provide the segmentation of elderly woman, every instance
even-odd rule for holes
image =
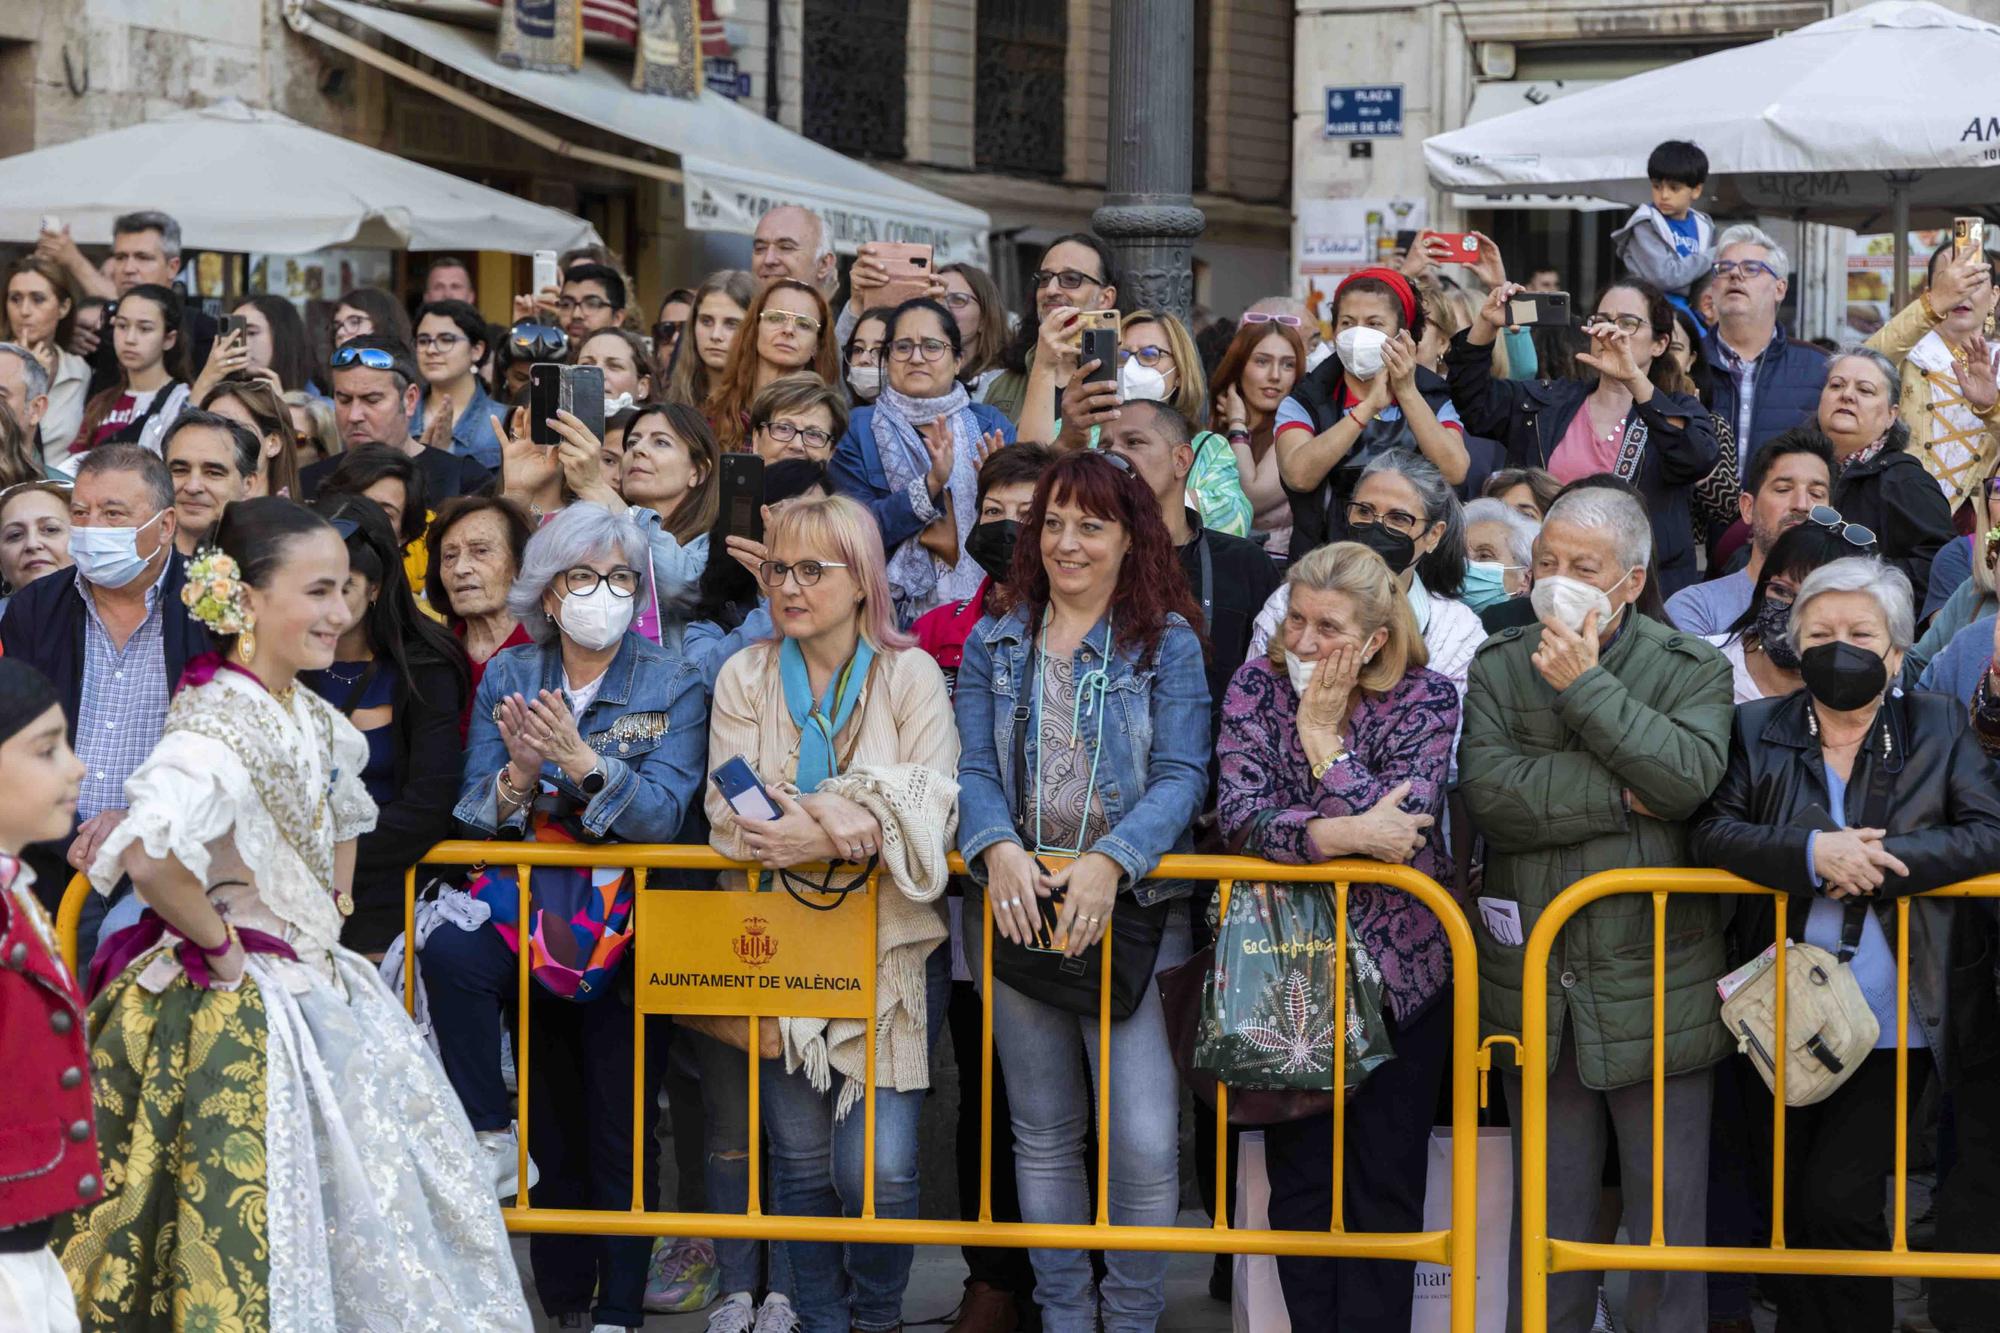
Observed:
[[[1864,530],[1829,520],[1833,512],[1821,506],[1810,521],[1786,530],[1766,555],[1747,610],[1721,634],[1702,636],[1716,646],[1732,667],[1734,703],[1741,704],[1794,692],[1802,687],[1799,656],[1786,629],[1800,588],[1813,571],[1844,557],[1876,554],[1874,543],[1856,540]]]
[[[1463,506],[1467,564],[1461,599],[1476,612],[1527,593],[1533,543],[1541,524],[1498,498],[1482,497]]]
[[[488,663],[499,651],[533,643],[528,630],[507,606],[507,594],[518,574],[532,530],[525,515],[513,503],[495,496],[461,496],[447,501],[437,512],[426,533],[427,565],[425,592],[430,607],[444,616],[445,622],[462,643],[470,668],[470,690],[476,693]]]
[[[1787,930],[1831,952],[1858,938],[1850,963],[1881,1026],[1876,1048],[1828,1098],[1786,1113],[1788,1242],[1803,1248],[1885,1250],[1890,1242],[1882,1205],[1895,1150],[1897,995],[1909,990],[1909,1046],[1930,1051],[1908,1064],[1911,1103],[1934,1069],[1947,1089],[1985,1057],[1997,1022],[1991,957],[1977,904],[1960,898],[1921,899],[1909,905],[1909,976],[1899,975],[1896,959],[1897,908],[1893,900],[1989,872],[2000,858],[2000,792],[1958,701],[1892,689],[1914,627],[1910,584],[1900,571],[1875,559],[1845,558],[1817,569],[1800,586],[1786,625],[1805,689],[1738,708],[1726,774],[1691,829],[1692,857],[1789,895]],[[1777,1288],[1780,1333],[1883,1329],[1895,1322],[1888,1278],[1842,1277],[1782,1278]],[[1761,950],[1775,935],[1773,899],[1748,895],[1737,902],[1742,952]]]
[[[1406,593],[1428,653],[1428,664],[1463,692],[1472,656],[1486,636],[1477,614],[1458,598],[1466,579],[1466,545],[1463,511],[1455,494],[1435,464],[1412,451],[1396,450],[1378,456],[1362,472],[1344,514],[1346,538],[1380,554]],[[1288,615],[1289,583],[1272,595],[1256,619],[1249,651],[1252,655],[1264,653]]]
[[[994,1039],[1008,1085],[1022,1218],[1030,1222],[1083,1223],[1090,1213],[1083,1140],[1100,1062],[1109,1059],[1110,1213],[1123,1223],[1172,1226],[1179,1208],[1176,1079],[1153,973],[1183,962],[1189,952],[1188,882],[1149,879],[1161,855],[1191,848],[1190,827],[1207,791],[1209,697],[1195,605],[1154,497],[1120,456],[1083,450],[1060,458],[1040,478],[1013,562],[1005,614],[985,617],[966,644],[954,699],[962,747],[960,851],[971,871],[967,920],[984,897],[991,905],[996,940],[991,994]],[[1035,1294],[1046,1330],[1092,1330],[1101,1312],[1113,1329],[1151,1329],[1165,1307],[1165,1254],[1109,1251],[1101,1287],[1093,1286],[1091,1258],[1079,1250],[1034,1250]],[[1133,1005],[1113,1026],[1109,1052],[1098,1050],[1097,946],[1117,916],[1146,972],[1113,976]],[[1029,950],[1048,916],[1065,955],[1088,958],[1081,990],[1060,986],[1056,967],[1036,968]],[[966,931],[968,968],[981,979],[984,931]]]
[[[749,447],[769,464],[788,458],[803,458],[826,464],[848,424],[848,405],[841,391],[808,372],[780,377],[761,389],[752,402],[749,412]]]
[[[1452,682],[1423,665],[1428,657],[1405,591],[1378,554],[1353,542],[1322,546],[1289,567],[1286,619],[1267,656],[1246,661],[1232,682],[1223,708],[1218,805],[1221,827],[1233,848],[1282,863],[1309,864],[1349,856],[1410,865],[1440,881],[1450,876],[1439,828],[1461,703]],[[1381,971],[1396,1058],[1370,1076],[1347,1105],[1344,1213],[1349,1226],[1362,1231],[1412,1231],[1422,1223],[1429,1124],[1450,1054],[1449,954],[1440,922],[1416,899],[1380,886],[1356,885],[1348,909],[1357,939]],[[1279,1258],[1279,1274],[1294,1326],[1401,1333],[1409,1328],[1413,1268],[1401,1263],[1342,1264],[1332,1259]],[[1331,1112],[1265,1128],[1273,1227],[1324,1231],[1331,1218]]]
[[[889,556],[889,580],[901,624],[935,607],[975,595],[985,575],[964,548],[977,519],[977,473],[984,456],[1015,438],[1013,425],[995,408],[973,402],[957,377],[963,351],[961,333],[951,313],[935,300],[920,297],[897,306],[890,319],[886,383],[874,403],[855,410],[828,466],[834,488],[865,503],[876,520]]]
[[[1834,358],[1829,364],[1817,414],[1817,425],[1834,445],[1835,465],[1830,504],[1848,520],[1871,530],[1880,544],[1882,558],[1902,572],[1913,588],[1927,588],[1930,565],[1936,554],[1955,534],[1950,505],[1920,458],[1909,450],[1910,430],[1897,416],[1897,375],[1894,365],[1879,352],[1858,349]]]
[[[814,863],[849,862],[846,880],[890,845],[878,906],[880,1023],[875,1070],[865,1069],[862,1024],[784,1020],[784,1056],[763,1066],[764,1124],[771,1137],[771,1211],[790,1215],[859,1216],[863,1195],[863,1078],[876,1082],[875,1203],[878,1217],[914,1218],[918,1203],[917,1123],[928,1085],[928,1053],[944,1022],[949,982],[943,867],[953,828],[953,782],[959,753],[942,674],[933,660],[895,627],[879,537],[865,508],[844,497],[796,500],[773,513],[761,574],[777,633],[730,658],[718,679],[708,750],[711,769],[740,754],[750,764],[782,813],[769,821],[740,816],[714,787],[707,797],[712,847],[777,870]],[[899,1329],[913,1247],[781,1241],[792,1275],[792,1295],[809,1333]]]
[[[706,693],[691,666],[628,628],[649,584],[647,538],[636,524],[589,503],[576,503],[549,520],[530,540],[506,604],[535,640],[489,660],[475,697],[457,817],[470,836],[560,842],[671,842],[681,837],[703,777]],[[487,867],[468,886],[491,920],[473,929],[435,928],[419,949],[441,1060],[494,1164],[500,1194],[513,1193],[512,1101],[502,1082],[499,1055],[502,1016],[516,1005],[516,949],[531,949],[532,1052],[530,1148],[543,1176],[535,1199],[544,1206],[623,1209],[632,1201],[631,1093],[635,1059],[630,981],[622,971],[632,932],[633,886],[629,873],[548,867],[533,871],[533,912],[526,922],[512,868]],[[530,1242],[536,1288],[550,1318],[578,1317],[623,1328],[641,1326],[650,1239],[544,1235]],[[647,1041],[644,1078],[653,1086],[665,1042]],[[655,1159],[648,1154],[646,1195],[656,1196]]]

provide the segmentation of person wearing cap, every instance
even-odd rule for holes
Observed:
[[[1461,423],[1442,378],[1417,363],[1417,348],[1427,324],[1422,304],[1404,275],[1386,268],[1366,268],[1346,276],[1336,289],[1334,354],[1299,378],[1279,409],[1273,434],[1280,474],[1293,510],[1294,532],[1288,551],[1295,558],[1346,534],[1348,503],[1362,470],[1377,457],[1397,449],[1418,452],[1435,464],[1451,486],[1464,481],[1470,464]]]
[[[12,1333],[58,1333],[79,1328],[71,1285],[48,1244],[55,1217],[94,1200],[101,1191],[82,994],[61,958],[52,925],[33,893],[34,873],[20,858],[28,844],[66,838],[73,823],[86,766],[68,746],[66,719],[55,689],[43,675],[17,660],[0,658],[0,785],[9,795],[0,806],[0,1061],[13,1091],[0,1109],[0,1295],[0,1327]]]
[[[477,491],[485,485],[491,474],[476,458],[429,446],[410,434],[410,424],[422,396],[422,384],[411,348],[399,338],[381,334],[362,334],[350,339],[334,351],[330,364],[337,427],[344,447],[349,450],[371,443],[392,446],[413,458],[424,475],[425,494],[434,502]],[[305,469],[299,478],[304,499],[310,500],[338,460],[328,458]]]

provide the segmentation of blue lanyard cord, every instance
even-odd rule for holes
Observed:
[[[1106,669],[1110,661],[1111,621],[1109,615],[1100,664],[1077,679],[1072,705],[1071,746],[1077,745],[1086,695],[1093,695],[1097,718],[1089,779],[1074,848],[1050,848],[1042,837],[1042,770],[1043,738],[1041,728],[1041,706],[1046,694],[1045,676],[1047,672],[1046,628],[1050,614],[1045,611],[1041,641],[1043,664],[1031,686],[1034,704],[1032,715],[1036,743],[1034,780],[1036,850],[1074,857],[1082,855],[1099,768],[1109,678]]]

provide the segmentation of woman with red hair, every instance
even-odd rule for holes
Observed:
[[[1063,456],[1043,474],[1016,548],[1002,612],[986,617],[966,643],[955,703],[961,747],[959,848],[971,873],[966,919],[984,895],[993,913],[992,1026],[1008,1087],[1021,1215],[1028,1222],[1085,1223],[1090,1218],[1083,1138],[1093,1097],[1082,1067],[1109,1058],[1110,1212],[1121,1224],[1173,1226],[1178,1204],[1175,1073],[1152,975],[1189,955],[1189,883],[1148,879],[1162,854],[1191,849],[1189,829],[1206,796],[1210,709],[1197,612],[1156,501],[1118,455],[1083,450]],[[1094,1327],[1101,1303],[1107,1327],[1153,1327],[1164,1307],[1165,1253],[1108,1252],[1102,1289],[1093,1289],[1090,1259],[1080,1251],[1036,1249],[1036,1294],[1046,1328]],[[1100,943],[1116,918],[1109,1055],[1098,1047]],[[968,925],[964,939],[973,977],[982,978],[983,931]],[[1051,950],[1085,961],[1074,979]]]
[[[780,377],[804,371],[815,373],[827,386],[840,384],[840,359],[832,317],[825,297],[809,284],[781,277],[759,292],[752,301],[723,366],[703,408],[723,453],[748,449],[749,409],[758,392]]]

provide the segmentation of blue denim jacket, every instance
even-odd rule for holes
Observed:
[[[669,650],[628,631],[579,725],[579,733],[602,758],[606,783],[595,797],[588,797],[553,763],[545,764],[540,777],[582,805],[581,821],[587,833],[602,840],[658,844],[678,839],[689,808],[699,809],[706,757],[708,696],[697,669]],[[518,646],[495,655],[487,666],[471,711],[463,785],[454,817],[480,835],[522,836],[527,830],[527,811],[518,809],[503,825],[499,818],[494,776],[509,759],[494,716],[500,699],[516,693],[531,700],[541,688],[561,693],[562,671],[560,644]]]
[[[1206,797],[1209,744],[1209,697],[1201,644],[1185,620],[1173,614],[1149,665],[1141,669],[1136,649],[1114,647],[1098,767],[1098,793],[1109,832],[1088,849],[1112,858],[1122,868],[1121,883],[1141,905],[1188,894],[1193,886],[1186,881],[1144,881],[1163,854],[1192,849],[1192,824]],[[984,617],[966,642],[953,699],[961,744],[958,848],[979,884],[986,879],[981,853],[999,841],[1025,842],[1014,825],[1015,793],[1024,776],[1013,772],[1011,742],[1016,701],[1025,702],[1031,643],[1023,609],[1002,617]],[[1078,675],[1093,669],[1105,629],[1101,620],[1072,657]],[[1039,741],[1031,727],[1024,738],[1024,760],[1033,773]],[[1098,735],[1094,709],[1085,710],[1080,735]]]

